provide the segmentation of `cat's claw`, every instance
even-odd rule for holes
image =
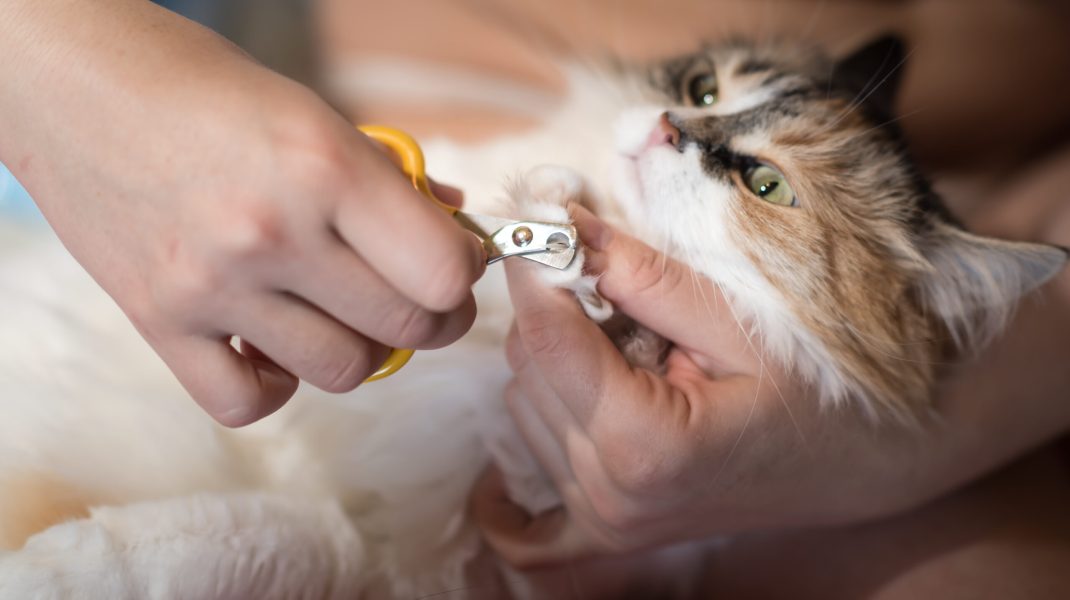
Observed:
[[[510,189],[510,198],[513,204],[512,214],[518,218],[551,222],[571,222],[567,206],[571,203],[582,203],[586,190],[584,179],[579,173],[566,167],[551,165],[544,165],[533,168],[514,182]],[[612,304],[596,291],[597,277],[583,273],[585,258],[584,248],[580,246],[571,264],[564,270],[543,269],[539,272],[545,285],[571,290],[589,318],[600,323],[609,319],[614,311]]]

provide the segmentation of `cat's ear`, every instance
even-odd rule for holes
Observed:
[[[923,252],[931,267],[922,277],[919,290],[925,310],[940,317],[946,324],[959,347],[973,347],[985,343],[1002,329],[1012,312],[1018,299],[1056,275],[1067,263],[1068,251],[1055,246],[999,240],[975,235],[940,221],[935,221],[924,241]]]
[[[891,117],[894,113],[894,104],[899,88],[900,81],[905,68],[906,54],[903,41],[898,36],[887,34],[865,45],[837,62],[834,67],[833,78],[838,85],[854,93],[858,101],[864,99],[865,103],[875,108],[882,116]]]

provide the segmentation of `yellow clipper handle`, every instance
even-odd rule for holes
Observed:
[[[374,140],[384,145],[394,153],[400,161],[400,166],[402,170],[410,179],[413,185],[419,192],[432,201],[440,208],[452,216],[458,209],[439,200],[433,193],[430,187],[426,176],[424,155],[418,143],[406,133],[393,128],[375,125],[358,126],[359,130]]]
[[[415,188],[439,207],[452,216],[458,209],[442,202],[435,197],[430,188],[425,171],[425,161],[421,148],[413,138],[404,132],[389,127],[374,125],[358,126],[359,130],[374,140],[384,145],[393,152],[400,161],[400,168],[410,179]],[[397,372],[410,360],[414,353],[412,349],[400,349],[394,348],[380,368],[364,381],[369,382],[383,379]]]

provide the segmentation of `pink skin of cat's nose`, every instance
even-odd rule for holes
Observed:
[[[662,113],[647,139],[642,150],[643,151],[662,145],[668,145],[677,150],[680,140],[680,130],[670,122],[668,116],[668,112]]]

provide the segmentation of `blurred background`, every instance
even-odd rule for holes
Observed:
[[[950,202],[962,209],[997,201],[1045,155],[1070,155],[1070,1],[1051,0],[507,0],[155,0],[160,4],[220,32],[272,69],[310,86],[352,122],[386,122],[419,136],[446,135],[464,142],[524,129],[561,98],[565,88],[560,59],[579,55],[590,61],[609,57],[638,61],[694,50],[703,43],[736,37],[759,41],[781,38],[804,40],[838,55],[890,30],[903,37],[911,50],[898,103],[899,122],[926,172],[936,176]],[[35,211],[26,194],[8,172],[0,166],[0,216],[33,220]]]
[[[315,46],[313,39],[312,0],[156,0],[156,3],[209,27],[233,41],[270,68],[303,83],[313,85],[315,78]]]

